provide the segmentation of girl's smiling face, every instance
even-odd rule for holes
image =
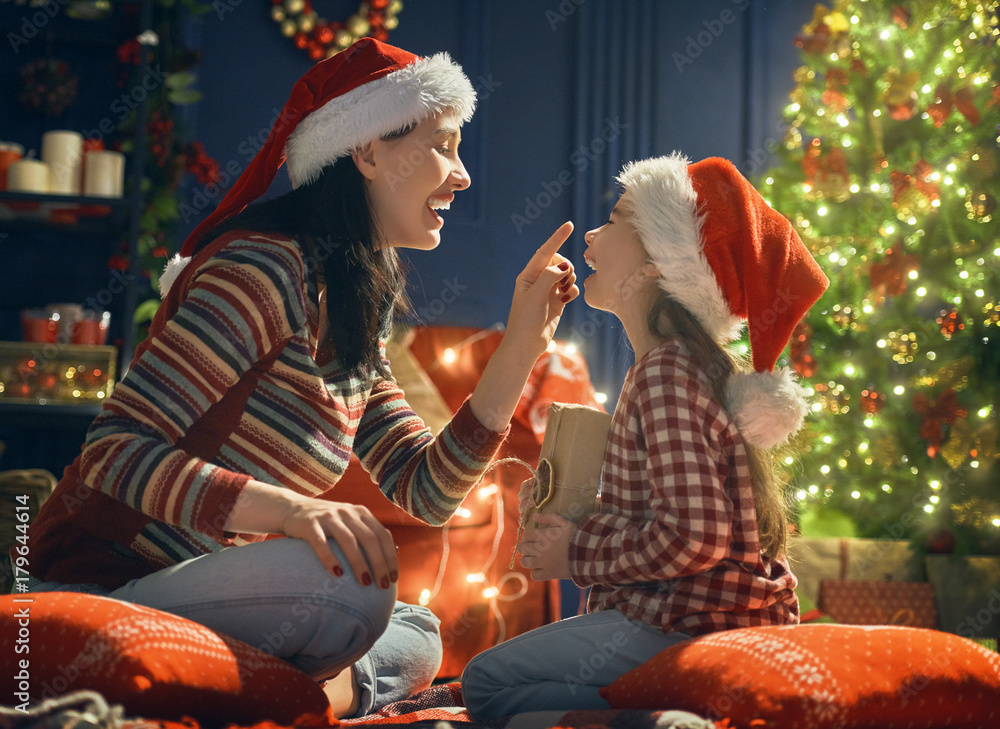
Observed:
[[[587,246],[584,255],[585,261],[594,271],[584,282],[584,299],[591,307],[612,313],[625,323],[639,317],[645,317],[650,294],[656,287],[657,274],[627,213],[627,204],[620,199],[603,225],[585,234]]]
[[[445,221],[437,211],[448,209],[456,191],[469,188],[471,180],[458,154],[460,139],[459,122],[454,112],[448,110],[426,118],[403,136],[377,140],[354,154],[359,169],[366,178],[372,206],[387,246],[431,250],[440,243],[440,231]]]

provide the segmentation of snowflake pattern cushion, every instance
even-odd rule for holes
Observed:
[[[0,597],[0,653],[7,658],[3,695],[15,705],[29,707],[47,699],[85,689],[97,691],[111,704],[123,705],[126,715],[162,719],[193,718],[203,725],[250,724],[268,720],[288,725],[307,721],[311,727],[335,724],[324,691],[299,669],[254,647],[169,613],[104,597],[68,592],[52,592]]]
[[[1000,656],[966,638],[934,630],[894,626],[861,626],[829,624],[743,628],[713,633],[670,647],[600,691],[614,709],[682,709],[715,719],[727,718],[738,729],[749,727],[792,729],[851,729],[870,726],[882,729],[994,729],[1000,725]]]

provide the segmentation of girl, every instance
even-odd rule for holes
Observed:
[[[461,125],[472,116],[476,96],[465,74],[443,53],[424,59],[368,38],[312,68],[296,85],[267,142],[215,212],[194,231],[164,277],[165,299],[135,359],[91,427],[82,454],[68,470],[32,526],[32,591],[72,590],[96,593],[173,612],[284,658],[325,684],[336,716],[368,713],[430,684],[443,655],[437,620],[427,609],[395,602],[398,566],[391,534],[363,507],[315,498],[335,486],[354,451],[384,493],[411,514],[435,525],[447,520],[490,462],[501,440],[533,364],[553,335],[564,305],[578,294],[571,264],[555,252],[573,227],[565,224],[541,247],[518,278],[506,334],[474,393],[437,438],[410,408],[390,373],[382,345],[405,288],[395,248],[432,249],[440,242],[441,211],[471,182],[458,154]],[[286,156],[294,190],[281,198],[242,209],[265,192]],[[264,541],[270,533],[292,538]]]
[[[628,164],[618,179],[624,191],[606,223],[586,234],[585,260],[595,271],[584,283],[586,303],[620,318],[635,355],[612,421],[602,472],[599,510],[576,525],[555,515],[535,516],[544,527],[524,531],[520,558],[536,580],[567,578],[590,590],[587,613],[521,635],[473,658],[462,676],[466,707],[480,720],[531,710],[609,707],[597,691],[666,648],[694,636],[737,627],[797,623],[796,581],[784,557],[787,516],[766,452],[799,428],[806,409],[804,395],[787,370],[771,372],[795,325],[829,284],[787,220],[772,210],[730,162],[715,158],[693,164],[678,154]],[[723,345],[739,336],[741,320],[748,320],[754,373],[742,373]],[[532,484],[522,487],[522,510]]]

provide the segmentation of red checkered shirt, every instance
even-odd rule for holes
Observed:
[[[770,559],[761,554],[749,468],[744,443],[732,419],[714,398],[709,382],[681,343],[670,339],[650,351],[629,370],[613,419],[603,468],[600,511],[582,520],[570,544],[570,572],[576,585],[592,587],[587,611],[616,609],[629,617],[664,629],[696,635],[738,627],[798,623],[799,608],[793,591],[797,583],[784,558]]]

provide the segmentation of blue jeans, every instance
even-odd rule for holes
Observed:
[[[543,626],[511,639],[474,657],[466,667],[462,677],[462,690],[466,707],[477,720],[486,720],[529,711],[584,709],[608,709],[609,705],[597,691],[665,649],[690,637],[682,633],[664,633],[658,628],[627,618],[616,610],[606,610],[573,617]]]
[[[233,547],[182,562],[110,590],[96,586],[31,581],[31,592],[54,591],[88,592],[143,605],[184,617],[292,663],[319,683],[350,667],[362,692],[358,715],[368,714],[430,685],[441,664],[443,654],[437,617],[426,608],[396,601],[396,584],[387,589],[359,584],[335,542],[329,541],[346,573],[338,578],[326,572],[310,545],[302,540],[287,538]]]

